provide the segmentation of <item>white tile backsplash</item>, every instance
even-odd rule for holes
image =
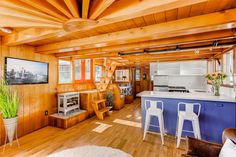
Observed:
[[[171,74],[168,78],[168,85],[171,86],[184,86],[188,89],[207,89],[207,82],[204,76],[190,76],[192,75],[187,76],[183,76],[179,75],[171,76]]]

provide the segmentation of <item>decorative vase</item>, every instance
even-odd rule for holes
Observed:
[[[220,85],[216,83],[215,85],[213,82],[213,86],[212,84],[214,91],[214,95],[216,96],[220,96]]]
[[[10,146],[12,146],[13,141],[17,126],[17,123],[18,117],[13,117],[15,118],[3,119],[3,120],[6,132],[7,135],[6,135],[9,141]]]

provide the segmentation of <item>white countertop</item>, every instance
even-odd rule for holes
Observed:
[[[138,97],[148,97],[165,98],[182,99],[200,100],[213,101],[231,102],[232,102],[236,103],[236,99],[233,97],[226,96],[224,95],[218,96],[214,96],[214,95],[210,93],[198,92],[185,93],[173,92],[168,92],[150,91],[144,91],[142,92],[137,94]]]

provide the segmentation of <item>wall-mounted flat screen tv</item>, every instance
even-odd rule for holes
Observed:
[[[49,67],[48,63],[21,59],[6,57],[5,60],[5,78],[8,84],[10,85],[14,85],[33,84],[47,84],[48,82],[48,67]]]

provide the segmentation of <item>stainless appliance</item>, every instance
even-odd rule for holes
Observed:
[[[168,89],[168,76],[166,75],[156,75],[154,76],[153,85],[154,86],[153,89],[155,91],[166,91],[167,93]]]
[[[168,91],[171,92],[176,92],[189,93],[189,91],[190,90],[186,89],[186,87],[180,86],[168,86]]]

